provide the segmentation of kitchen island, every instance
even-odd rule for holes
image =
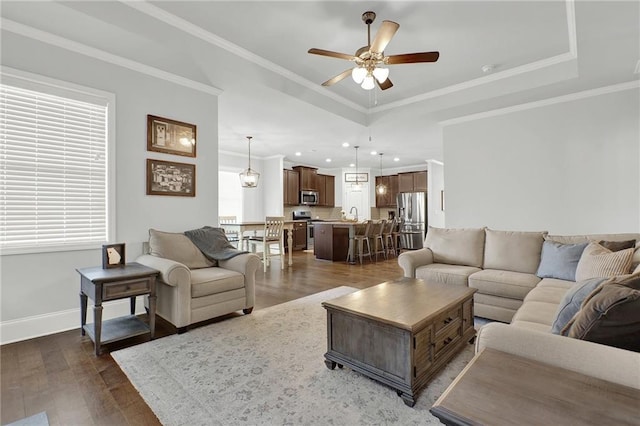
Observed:
[[[336,261],[346,261],[350,263],[355,263],[354,248],[355,248],[354,239],[358,227],[365,225],[354,221],[332,221],[330,222],[317,222],[313,223],[314,229],[314,253],[316,258],[325,260]]]

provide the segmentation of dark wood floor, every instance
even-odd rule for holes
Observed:
[[[113,344],[99,357],[95,356],[92,342],[77,329],[70,331],[6,345],[0,346],[1,378],[0,422],[4,424],[45,411],[51,425],[155,425],[160,424],[156,417],[120,369],[108,352],[124,346],[142,343],[134,340]],[[294,266],[281,271],[277,259],[265,273],[260,269],[256,276],[256,310],[329,289],[345,285],[360,288],[365,288],[403,275],[396,258],[362,265],[351,265],[341,262],[316,261],[312,253],[294,252]],[[163,320],[157,319],[156,339],[175,333],[175,329]]]

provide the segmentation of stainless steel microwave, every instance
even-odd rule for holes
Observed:
[[[303,205],[317,205],[319,201],[319,193],[316,191],[301,191],[300,194],[300,204]]]

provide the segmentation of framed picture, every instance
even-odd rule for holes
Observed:
[[[368,173],[345,173],[345,182],[368,182]]]
[[[125,243],[118,243],[116,244],[102,245],[102,268],[105,269],[120,267],[125,265]]]
[[[147,159],[147,195],[161,195],[178,196],[195,197],[195,191],[196,177],[195,164],[180,163],[151,159]]]
[[[196,125],[181,122],[151,115],[147,115],[147,150],[177,155],[192,157],[196,157]]]

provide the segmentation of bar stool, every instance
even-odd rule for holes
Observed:
[[[396,247],[397,242],[393,234],[397,225],[397,220],[395,217],[393,220],[387,221],[385,228],[383,232],[383,239],[386,251],[388,255],[392,255],[397,256]]]
[[[374,245],[375,261],[377,262],[379,252],[383,255],[386,260],[387,256],[384,244],[384,240],[383,233],[386,226],[386,220],[382,220],[375,223],[374,229],[372,233],[372,237],[374,242],[373,247]]]
[[[370,239],[372,235],[373,225],[373,221],[367,220],[364,225],[363,232],[362,234],[358,233],[354,236],[354,249],[355,251],[354,256],[358,256],[361,264],[363,263],[363,257],[368,254],[370,261],[372,261]],[[367,251],[365,253],[364,249],[365,243],[367,247]]]

